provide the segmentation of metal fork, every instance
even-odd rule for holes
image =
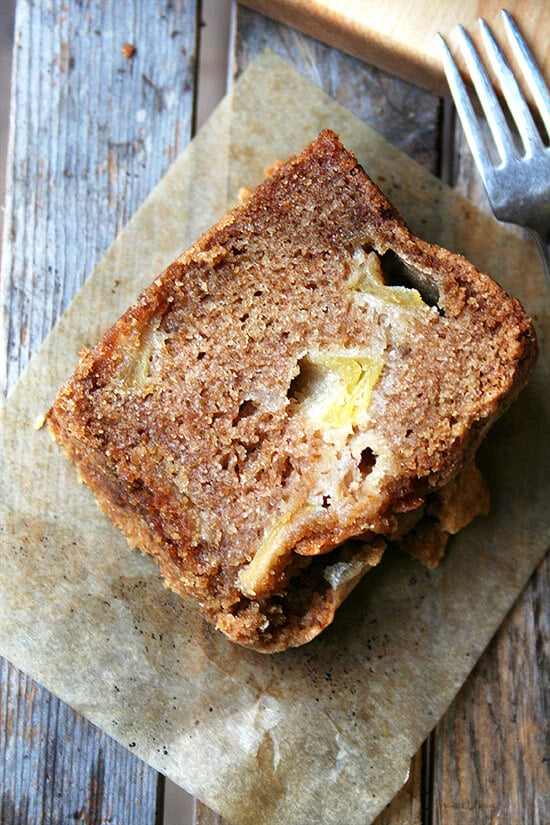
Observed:
[[[458,26],[460,43],[473,85],[487,121],[499,158],[498,164],[492,161],[470,96],[444,39],[439,34],[447,79],[466,137],[487,192],[495,216],[500,220],[517,224],[528,229],[535,238],[542,259],[547,282],[550,287],[549,243],[550,239],[550,147],[545,144],[512,72],[485,21],[480,18],[479,23],[485,48],[490,59],[522,144],[522,151],[516,148],[512,132],[497,96],[474,45],[462,26]],[[526,43],[508,12],[502,10],[507,35],[537,106],[541,119],[550,137],[550,94],[542,75]]]

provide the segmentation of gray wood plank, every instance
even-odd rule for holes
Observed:
[[[550,749],[548,722],[550,715],[550,558],[546,557],[439,726],[435,736],[434,822],[443,825],[476,825],[481,822],[515,825],[522,823],[544,825],[550,821]]]
[[[3,346],[0,380],[3,392],[12,386],[29,359],[117,234],[192,135],[199,0],[119,0],[113,4],[95,0],[19,0],[16,15],[8,178],[0,288],[3,323]],[[4,825],[82,821],[90,823],[110,822],[122,825],[152,825],[156,820],[162,795],[162,782],[155,772],[3,660],[0,664],[0,821]],[[124,42],[136,46],[132,56],[122,54]]]
[[[104,822],[138,825],[153,825],[156,821],[157,808],[162,787],[156,774],[128,751],[103,734],[40,686],[22,674],[4,660],[0,660],[0,786],[1,790],[0,821],[5,825],[30,825],[35,823]]]
[[[546,555],[526,588],[434,733],[433,794],[434,825],[476,825],[483,823],[546,825],[550,820],[550,556]],[[490,211],[488,200],[459,124],[454,124],[454,186],[482,209]]]
[[[187,142],[192,132],[197,19],[197,0],[119,0],[115,3],[51,0],[20,0],[17,7],[12,92],[12,138],[4,233],[2,274],[4,312],[7,319],[7,364],[3,377],[4,388],[12,385],[29,358],[112,241]],[[135,46],[135,55],[126,59],[121,51],[125,41]]]

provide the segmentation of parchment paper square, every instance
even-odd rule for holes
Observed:
[[[448,706],[548,546],[550,539],[549,481],[550,477],[548,353],[549,301],[534,248],[467,203],[268,51],[258,58],[124,230],[21,377],[3,410],[1,438],[3,467],[1,483],[0,650],[9,659],[122,743],[135,743],[134,752],[235,823],[351,825],[371,821],[406,780],[410,758]],[[334,625],[306,647],[270,657],[236,647],[206,626],[196,609],[165,589],[153,561],[132,550],[108,522],[44,428],[34,427],[50,406],[58,386],[70,374],[80,348],[95,341],[153,277],[228,208],[241,185],[257,184],[267,166],[301,148],[325,126],[336,130],[418,234],[463,253],[519,297],[535,320],[543,352],[533,381],[486,440],[479,459],[491,489],[493,508],[490,518],[479,519],[453,540],[443,566],[431,572],[401,555],[388,553],[339,611]]]

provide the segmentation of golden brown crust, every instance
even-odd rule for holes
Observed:
[[[444,486],[431,495],[424,506],[416,524],[412,524],[405,534],[399,537],[399,542],[403,550],[430,568],[438,566],[444,554],[450,536],[456,534],[479,515],[488,515],[490,510],[490,497],[487,483],[472,459],[460,472]]]
[[[489,426],[518,393],[532,371],[538,353],[532,325],[518,302],[461,257],[417,239],[333,132],[325,131],[299,155],[272,170],[269,177],[162,274],[89,353],[83,353],[72,379],[61,389],[48,418],[54,436],[78,466],[105,511],[134,544],[154,556],[171,588],[200,602],[208,618],[235,640],[266,651],[304,642],[330,622],[345,587],[329,592],[323,574],[334,561],[335,546],[360,534],[377,549],[429,495],[450,481],[473,455]],[[352,547],[343,557],[348,569],[367,570],[370,564],[360,564],[362,550]]]

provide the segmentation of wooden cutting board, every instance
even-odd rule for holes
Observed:
[[[504,0],[242,0],[245,4],[275,19],[416,84],[442,95],[448,94],[437,36],[438,31],[445,37],[462,71],[466,74],[457,44],[456,27],[460,22],[472,37],[481,54],[484,55],[477,20],[482,16],[489,25],[513,68],[517,67],[508,42],[500,12]],[[550,86],[550,2],[546,0],[508,0],[506,7],[517,23]],[[526,85],[519,80],[526,96],[532,100]]]

